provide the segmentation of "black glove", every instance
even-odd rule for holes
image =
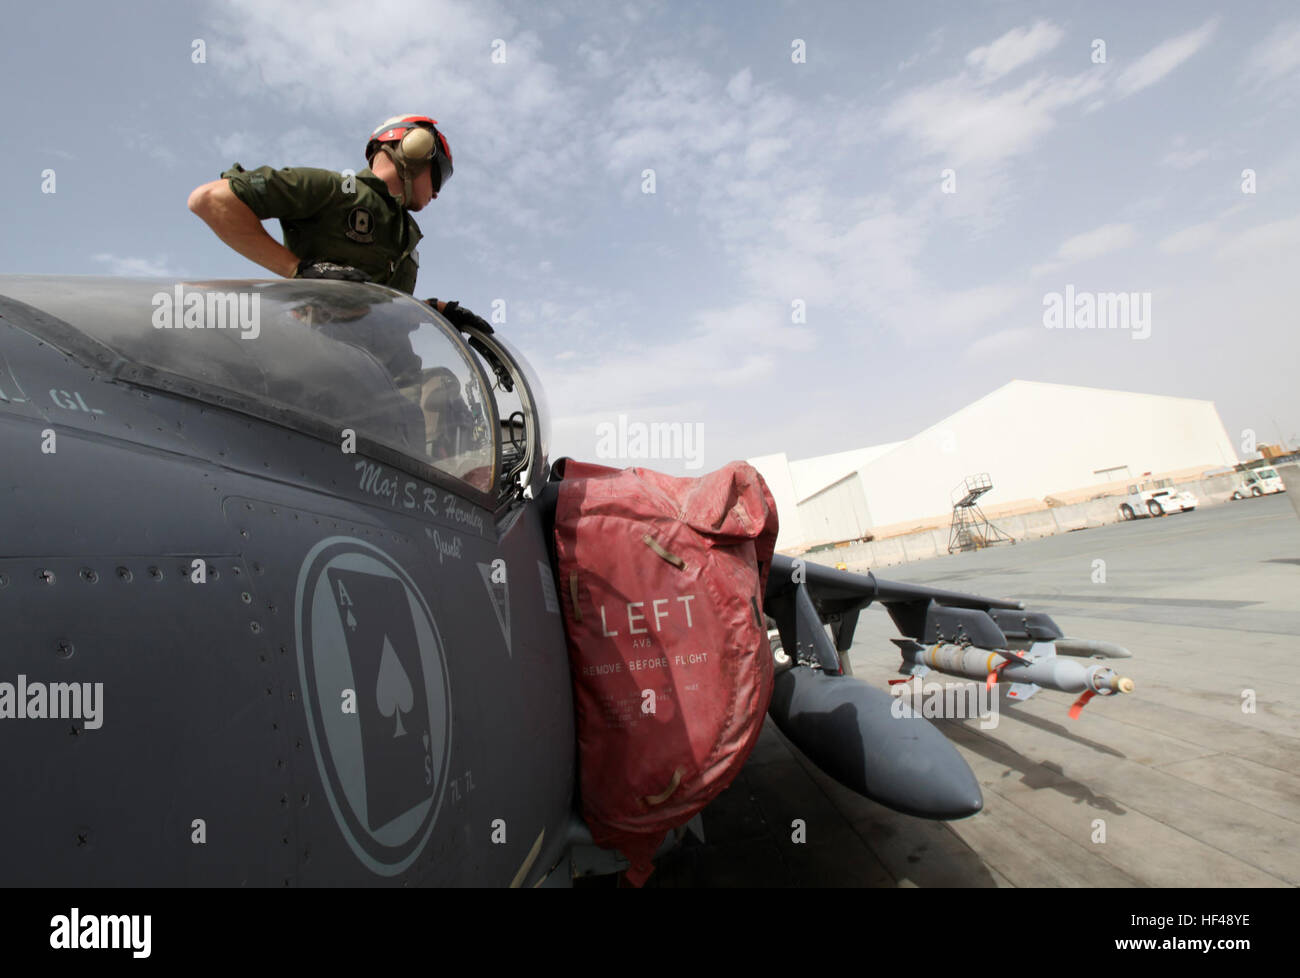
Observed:
[[[463,329],[471,327],[485,334],[491,334],[495,331],[489,323],[465,307],[460,306],[455,300],[446,302],[442,314],[454,325],[459,329]],[[425,301],[436,309],[438,300],[434,298]]]
[[[299,264],[294,277],[306,279],[326,279],[365,282],[369,281],[369,275],[354,267],[325,261],[314,261],[305,258]]]

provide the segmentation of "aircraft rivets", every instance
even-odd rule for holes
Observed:
[[[296,691],[290,690],[288,697],[290,702],[296,702]]]
[[[287,794],[282,794],[280,800],[280,804],[282,808],[287,808],[289,804],[289,798]]]
[[[267,687],[266,690],[266,695],[270,697],[273,693],[273,689],[271,687]]]
[[[8,585],[9,581],[7,576],[3,574],[0,574],[0,590]]]
[[[241,592],[241,600],[246,604],[250,604],[252,599],[250,592]]]
[[[158,567],[154,566],[150,566],[148,569],[149,576],[156,581],[160,581],[164,578]]]
[[[304,748],[304,744],[301,738],[297,738],[295,742],[295,748],[300,751]]]
[[[281,770],[285,767],[285,763],[283,759],[276,759],[276,765],[277,770]]]
[[[252,567],[255,573],[260,574],[264,573],[264,570],[262,566],[259,562],[253,562]]]
[[[252,504],[246,502],[245,505],[246,510],[247,510],[251,511],[253,508]]]
[[[301,795],[300,800],[302,806],[307,807],[310,802],[310,796],[307,792]]]
[[[122,566],[116,567],[116,574],[119,580],[128,583],[132,581],[133,575],[129,568]]]
[[[72,644],[66,640],[59,640],[56,646],[56,652],[60,658],[70,658],[74,652],[74,648]]]
[[[76,844],[78,848],[84,848],[89,846],[90,842],[90,835],[89,830],[83,830],[78,831],[76,835]]]
[[[249,537],[248,531],[245,529],[241,529],[240,532],[241,537],[245,538]]]
[[[42,569],[37,571],[37,579],[44,583],[53,585],[55,582],[55,576],[53,572],[47,569]]]
[[[81,568],[80,575],[82,579],[89,583],[96,583],[98,580],[98,575],[96,571],[91,568]]]
[[[259,623],[253,620],[250,624],[250,630],[255,634],[259,634],[261,630],[261,627]]]

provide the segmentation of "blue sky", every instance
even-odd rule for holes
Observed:
[[[1300,359],[1300,10],[1292,3],[716,3],[518,3],[382,0],[358,3],[233,0],[218,3],[34,4],[8,11],[0,51],[0,82],[6,91],[0,169],[7,193],[0,272],[265,277],[258,268],[224,247],[184,205],[189,191],[233,163],[361,168],[367,132],[388,115],[413,111],[438,118],[455,154],[456,175],[422,215],[420,295],[455,299],[485,314],[503,298],[506,334],[527,354],[546,383],[560,452],[593,459],[600,424],[617,420],[702,424],[705,466],[782,450],[797,458],[905,438],[1013,378],[1214,399],[1234,443],[1250,428],[1262,442],[1300,435],[1300,393],[1290,377]],[[1044,297],[1069,285],[1078,291],[1151,293],[1151,336],[1136,341],[1128,330],[1045,330]],[[44,169],[55,170],[57,193],[40,192]],[[644,170],[655,170],[655,194],[643,193]],[[193,63],[194,40],[203,40],[207,62]],[[1242,193],[1246,169],[1255,171],[1255,193]]]

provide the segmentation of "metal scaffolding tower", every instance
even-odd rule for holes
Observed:
[[[990,522],[977,504],[978,499],[993,488],[989,473],[981,473],[967,478],[952,490],[953,512],[948,549],[948,553],[982,548],[998,542],[1016,542]]]

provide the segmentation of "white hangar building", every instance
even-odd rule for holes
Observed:
[[[952,513],[952,490],[971,475],[988,472],[994,487],[979,502],[987,513],[1042,508],[1046,496],[1119,488],[1149,472],[1155,475],[1189,474],[1239,461],[1213,401],[1014,380],[907,440],[795,461],[783,453],[748,460],[767,480],[781,514],[778,549],[791,550],[901,532],[921,523],[936,524]]]

